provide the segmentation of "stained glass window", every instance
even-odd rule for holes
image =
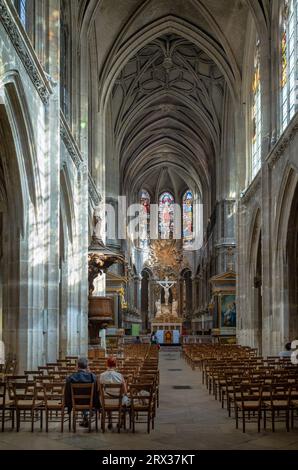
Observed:
[[[26,0],[20,0],[20,17],[21,21],[25,27],[26,25]]]
[[[281,65],[280,96],[280,106],[281,110],[280,131],[283,132],[294,115],[297,109],[296,105],[297,97],[296,81],[298,69],[297,63],[298,59],[297,46],[298,48],[298,0],[284,0],[281,15],[281,43],[280,47],[281,51]]]
[[[140,229],[140,245],[144,247],[147,246],[149,240],[150,226],[150,197],[149,193],[145,190],[142,190],[140,196],[140,203],[142,207],[142,210],[140,216],[140,223],[139,221]]]
[[[160,195],[159,202],[159,234],[162,239],[168,239],[173,237],[174,210],[174,198],[171,193],[165,192]]]
[[[254,62],[254,70],[252,86],[252,148],[251,171],[251,175],[253,179],[258,172],[261,166],[261,93],[260,70],[260,45],[259,40],[257,40],[256,47]]]
[[[189,242],[192,241],[193,237],[193,195],[191,191],[187,190],[184,195],[183,198],[183,238],[185,242]]]
[[[15,6],[19,15],[21,21],[24,27],[26,27],[27,13],[27,0],[15,0]]]

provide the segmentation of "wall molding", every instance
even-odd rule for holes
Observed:
[[[71,158],[78,171],[81,170],[83,166],[85,166],[83,157],[79,148],[74,138],[67,122],[61,110],[60,112],[60,135]]]
[[[248,187],[245,191],[241,193],[240,198],[241,205],[242,204],[247,204],[254,195],[258,192],[261,187],[261,172],[260,170]]]
[[[95,206],[97,206],[101,203],[102,199],[102,197],[99,192],[93,179],[89,171],[88,180],[88,185],[89,197]]]
[[[267,157],[266,160],[270,169],[273,169],[288,146],[295,137],[298,130],[298,114],[296,114],[284,132],[280,137],[275,145]]]
[[[52,93],[52,88],[30,42],[15,10],[13,6],[12,7],[8,5],[6,0],[0,0],[0,20],[10,39],[29,76],[41,99],[44,104],[47,104]]]
[[[82,154],[73,136],[69,126],[62,111],[60,111],[60,133],[61,137],[70,156],[79,174],[87,172],[87,166],[85,162]],[[89,198],[92,202],[94,206],[100,205],[102,198],[89,171],[88,173],[88,192]]]

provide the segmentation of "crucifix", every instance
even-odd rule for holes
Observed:
[[[168,281],[170,280],[166,277],[164,281],[157,281],[158,284],[164,289],[165,301],[165,305],[168,306],[169,296],[169,291],[171,287],[175,284],[176,284],[176,281]]]

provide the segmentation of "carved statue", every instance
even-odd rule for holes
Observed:
[[[95,207],[93,217],[93,231],[92,238],[95,240],[100,241],[102,240],[101,235],[102,224],[101,211],[99,207]]]
[[[123,261],[122,256],[116,253],[115,254],[90,252],[88,255],[88,276],[89,290],[89,294],[91,297],[95,288],[94,285],[94,281],[98,276],[103,274],[112,264],[117,263],[122,263]]]
[[[158,300],[155,302],[156,310],[156,317],[159,317],[161,314],[161,302],[162,301]]]
[[[178,317],[178,301],[176,300],[175,299],[172,303],[172,316],[177,317]]]
[[[104,271],[104,261],[98,254],[90,253],[88,256],[88,277],[89,289],[89,293],[90,297],[92,295],[95,288],[94,285],[94,281],[97,276],[102,274]]]

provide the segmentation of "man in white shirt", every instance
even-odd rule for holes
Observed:
[[[122,374],[116,371],[116,359],[113,357],[109,357],[107,360],[107,370],[99,375],[99,384],[122,384],[123,388],[122,405],[125,406],[130,406],[130,400],[127,395],[127,385],[124,378]],[[109,417],[109,423],[108,428],[111,429],[112,427],[111,417]]]
[[[109,357],[107,360],[107,370],[99,375],[99,383],[106,384],[123,384],[123,390],[126,395],[127,391],[127,386],[124,378],[122,374],[117,371],[116,370],[116,359],[113,357]]]

